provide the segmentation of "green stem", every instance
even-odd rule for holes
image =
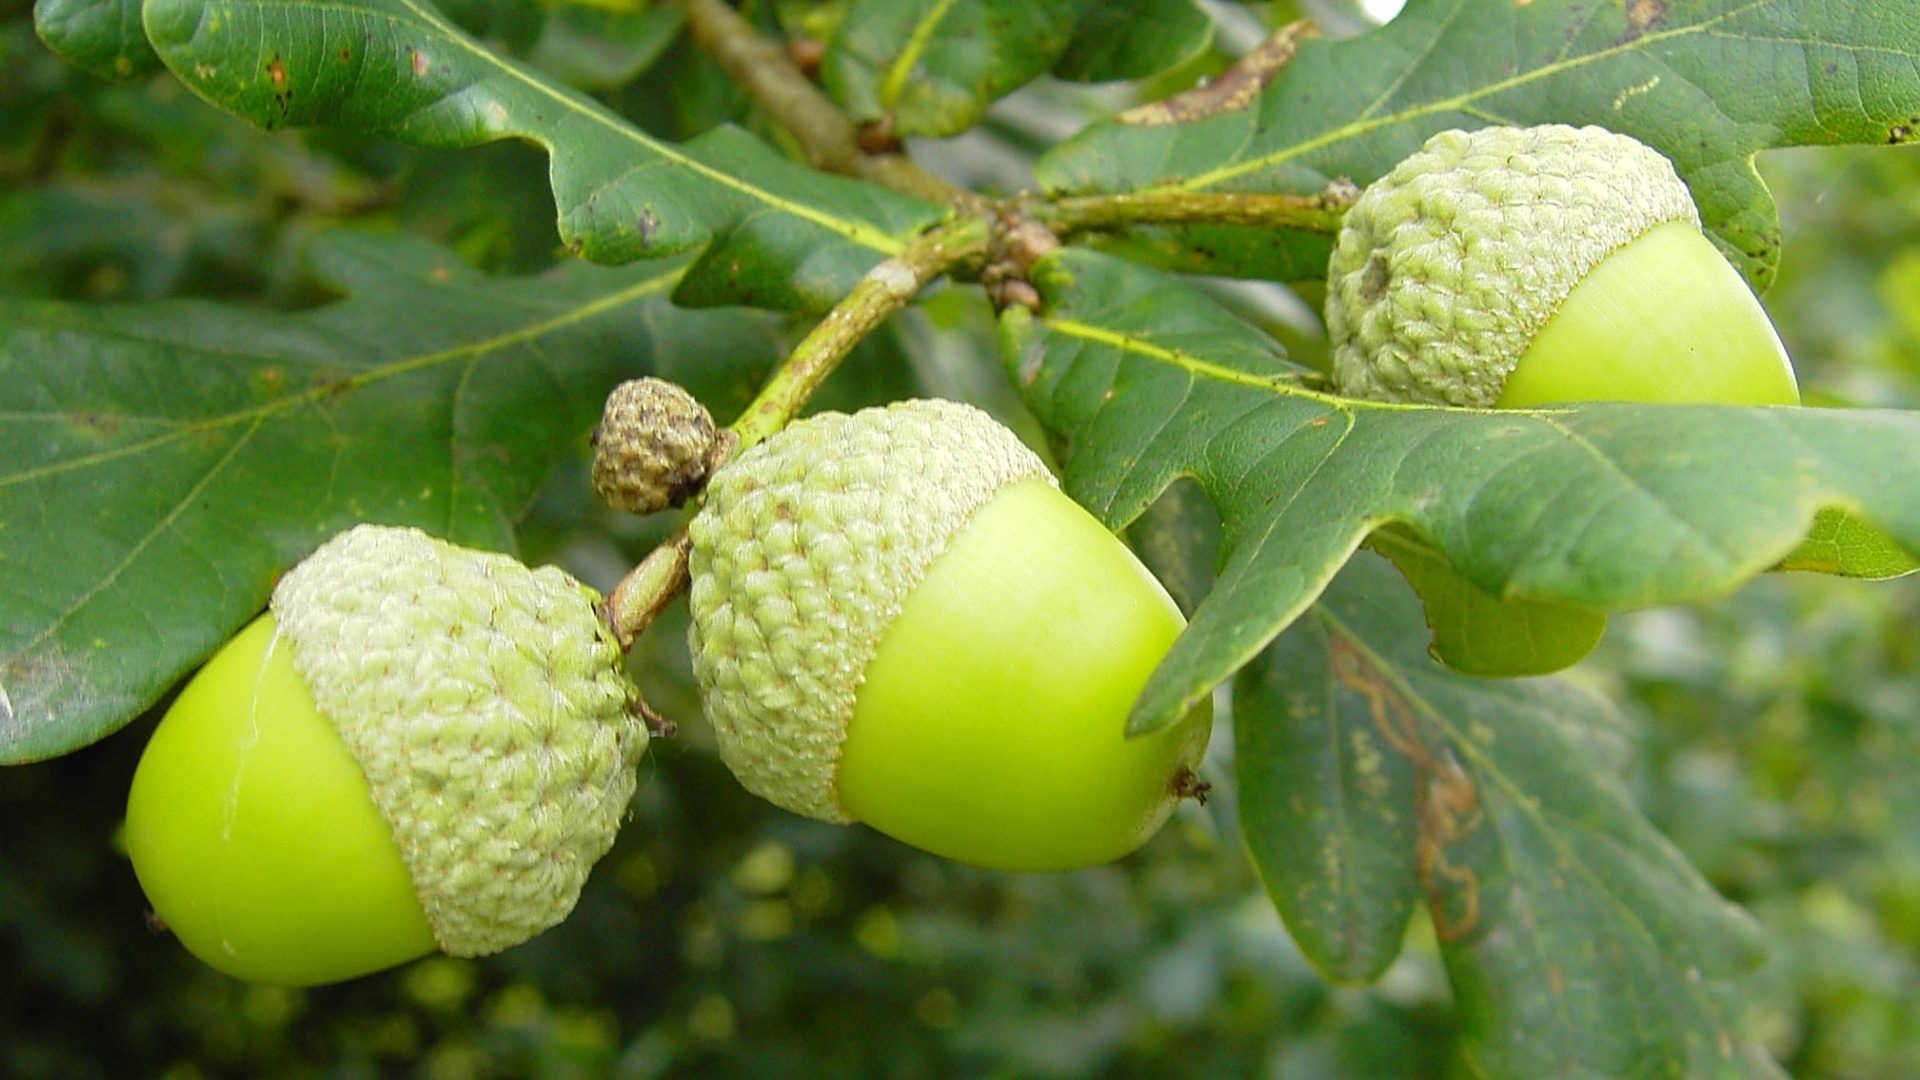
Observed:
[[[978,261],[986,254],[989,231],[985,219],[968,215],[920,236],[898,255],[887,259],[870,270],[839,304],[801,341],[755,399],[730,427],[740,438],[740,450],[764,440],[787,425],[856,344],[894,312],[905,306],[930,282],[959,265]]]
[[[1359,192],[1349,183],[1337,182],[1315,195],[1197,192],[1173,190],[1072,197],[1029,205],[1026,212],[1059,233],[1115,230],[1134,226],[1191,224],[1251,226],[1334,233]]]

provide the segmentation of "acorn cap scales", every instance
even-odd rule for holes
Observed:
[[[634,712],[621,654],[596,607],[597,594],[554,567],[530,569],[509,556],[461,549],[412,529],[363,525],[336,536],[286,575],[273,593],[272,611],[320,713],[332,723],[368,778],[375,802],[392,828],[435,938],[449,955],[483,955],[520,943],[566,917],[594,863],[610,846],[636,786],[635,770],[649,736]]]
[[[1637,140],[1596,127],[1548,126],[1441,132],[1365,191],[1348,214],[1330,262],[1326,310],[1337,382],[1345,394],[1377,400],[1490,407],[1537,333],[1587,274],[1609,255],[1656,227],[1676,220],[1700,226],[1691,195],[1666,158]]]
[[[1056,484],[1042,461],[1010,432],[977,408],[925,399],[847,414],[825,413],[790,425],[780,436],[746,450],[713,476],[704,510],[690,523],[694,670],[725,761],[750,791],[787,810],[828,821],[852,821],[833,790],[839,751],[864,673],[907,598],[954,535],[1004,486],[1030,477]]]

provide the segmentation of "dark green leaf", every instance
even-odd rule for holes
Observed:
[[[1240,673],[1234,684],[1235,752],[1242,832],[1270,897],[1302,951],[1329,980],[1364,984],[1379,978],[1400,954],[1409,919],[1421,897],[1414,850],[1420,832],[1414,813],[1418,777],[1410,757],[1394,744],[1413,745],[1420,731],[1387,705],[1399,704],[1360,680],[1359,655],[1334,624],[1308,614]]]
[[[1877,410],[1600,404],[1498,413],[1360,403],[1313,392],[1282,362],[1272,341],[1201,293],[1164,274],[1094,253],[1062,249],[1035,268],[1046,315],[1006,320],[1007,359],[1034,410],[1066,442],[1068,489],[1112,526],[1123,526],[1177,476],[1194,475],[1219,507],[1226,528],[1221,579],[1144,692],[1132,720],[1137,730],[1165,723],[1245,663],[1303,610],[1370,532],[1401,522],[1488,594],[1604,611],[1690,601],[1724,594],[1777,563],[1798,545],[1821,508],[1847,506],[1909,552],[1920,551],[1920,415]]]
[[[658,60],[676,38],[682,23],[682,10],[675,5],[645,7],[638,10],[614,10],[580,4],[562,4],[545,21],[544,31],[531,56],[532,63],[571,84],[588,89],[623,85]]]
[[[1265,880],[1302,947],[1336,972],[1375,975],[1393,955],[1414,893],[1425,896],[1451,974],[1463,1028],[1461,1051],[1468,1075],[1517,1080],[1551,1077],[1778,1077],[1778,1069],[1748,1036],[1731,979],[1761,959],[1757,928],[1715,892],[1634,806],[1618,776],[1627,756],[1623,723],[1603,700],[1556,679],[1488,682],[1447,673],[1424,656],[1425,633],[1413,595],[1381,560],[1363,554],[1341,573],[1322,600],[1243,677],[1235,698],[1244,822]]]
[[[562,241],[594,262],[614,263],[663,256],[710,244],[706,253],[755,286],[757,301],[818,308],[838,298],[868,268],[939,217],[942,209],[849,180],[821,176],[788,161],[738,130],[720,129],[679,147],[636,130],[602,106],[477,43],[426,5],[408,0],[287,0],[149,0],[146,26],[164,62],[197,93],[264,129],[327,124],[425,146],[456,147],[518,137],[549,150]],[[796,269],[800,253],[829,252]]]
[[[82,746],[127,722],[262,606],[277,575],[329,535],[360,520],[413,524],[475,547],[512,548],[511,523],[558,459],[581,446],[612,383],[638,372],[767,362],[772,345],[753,350],[732,330],[743,314],[678,312],[663,301],[678,271],[657,265],[611,271],[577,265],[540,279],[488,280],[440,249],[392,238],[335,234],[314,249],[315,273],[350,295],[339,303],[293,316],[181,301],[108,307],[0,301],[0,631],[0,761],[34,760]],[[693,339],[668,355],[654,349],[667,336]]]
[[[1129,3],[1094,3],[1087,6],[1067,49],[1054,66],[1054,73],[1065,79],[1089,82],[1143,79],[1165,72],[1197,57],[1212,42],[1213,20],[1191,0],[1135,0]]]
[[[37,0],[34,9],[35,28],[44,43],[61,57],[93,73],[111,79],[128,80],[149,76],[160,69],[160,61],[147,39],[142,23],[140,0]]]
[[[1491,124],[1590,123],[1634,135],[1670,157],[1691,187],[1707,230],[1762,291],[1775,276],[1781,240],[1777,213],[1751,162],[1756,151],[1777,146],[1908,141],[1920,130],[1920,6],[1876,0],[1722,0],[1596,4],[1586,0],[1413,0],[1387,26],[1353,39],[1308,41],[1245,107],[1155,127],[1116,122],[1099,125],[1040,158],[1040,178],[1049,190],[1079,192],[1160,189],[1313,193],[1341,176],[1365,185],[1441,129]],[[1248,276],[1286,276],[1325,264],[1325,241],[1313,236],[1292,237],[1281,252],[1248,241],[1238,253],[1216,236],[1196,234],[1169,253],[1166,264]]]
[[[856,0],[829,46],[821,72],[828,88],[856,120],[875,122],[889,117],[894,135],[947,136],[968,130],[995,99],[1047,72],[1066,50],[1087,0]]]
[[[1200,486],[1188,479],[1177,480],[1129,528],[1127,537],[1138,554],[1185,614],[1193,613],[1213,585],[1221,534],[1219,515]]]

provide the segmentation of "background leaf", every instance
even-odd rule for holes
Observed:
[[[1199,56],[1213,40],[1213,22],[1192,0],[1137,0],[1127,4],[1091,3],[1085,9],[1067,49],[1055,64],[1052,73],[1062,78],[1087,82],[1145,79],[1166,72]]]
[[[1692,190],[1708,233],[1763,292],[1777,271],[1781,233],[1776,211],[1751,162],[1756,151],[1776,146],[1910,141],[1920,130],[1920,6],[1876,0],[1702,0],[1692,3],[1591,3],[1586,0],[1413,0],[1386,26],[1350,39],[1307,41],[1246,108],[1156,127],[1114,122],[1094,126],[1043,155],[1037,165],[1043,186],[1058,193],[1148,189],[1314,193],[1341,176],[1364,186],[1441,129],[1492,124],[1591,123],[1633,135],[1670,157]],[[1205,272],[1286,280],[1323,275],[1328,249],[1326,237],[1286,233],[1276,242],[1250,229],[1155,230],[1162,265]]]
[[[1895,411],[1606,404],[1499,412],[1374,405],[1313,393],[1283,364],[1271,339],[1192,288],[1154,270],[1091,252],[1062,249],[1035,267],[1046,314],[1006,320],[1006,359],[1035,411],[1063,439],[1067,489],[1114,527],[1130,521],[1177,476],[1195,476],[1220,508],[1225,528],[1221,578],[1137,703],[1133,723],[1142,729],[1166,722],[1249,660],[1309,604],[1367,535],[1388,523],[1402,522],[1487,593],[1607,611],[1721,596],[1775,564],[1797,545],[1822,507],[1849,506],[1910,553],[1920,544],[1920,416]]]
[[[1362,554],[1338,577],[1323,599],[1239,680],[1236,696],[1243,817],[1261,875],[1303,948],[1323,963],[1375,974],[1386,965],[1376,953],[1396,948],[1414,890],[1425,896],[1455,988],[1464,1031],[1460,1050],[1468,1075],[1500,1077],[1744,1077],[1784,1075],[1749,1037],[1732,980],[1760,959],[1760,938],[1750,919],[1721,898],[1637,810],[1618,775],[1628,758],[1622,721],[1603,700],[1560,680],[1489,682],[1453,676],[1427,660],[1418,608],[1406,586],[1379,558]]]
[[[97,75],[111,79],[129,80],[152,75],[161,68],[160,60],[148,42],[142,24],[140,0],[37,0],[34,7],[35,29],[46,45],[65,59]]]
[[[1212,20],[1190,0],[1153,0],[1116,4],[1077,0],[855,0],[839,23],[822,63],[821,74],[826,87],[854,120],[882,125],[893,136],[952,136],[976,126],[994,101],[1051,71],[1064,78],[1091,81],[1147,78],[1193,59],[1205,49],[1212,38]]]
[[[963,132],[977,122],[989,102],[1043,74],[1066,49],[1086,0],[855,0],[831,41],[821,67],[824,83],[854,119],[871,123],[890,117],[889,130],[896,135],[944,136]]]
[[[614,382],[649,370],[711,388],[715,369],[770,363],[774,345],[765,328],[739,314],[675,312],[663,303],[678,271],[658,265],[615,271],[580,266],[537,280],[489,280],[441,249],[393,238],[336,233],[314,249],[315,272],[349,296],[308,313],[281,315],[185,301],[101,308],[46,302],[0,302],[0,661],[0,761],[33,760],[82,746],[124,724],[262,607],[278,573],[333,533],[360,521],[415,525],[470,546],[512,550],[511,524],[560,457],[581,444]]]
[[[632,79],[656,60],[672,46],[682,26],[682,10],[676,5],[645,6],[635,10],[620,10],[569,2],[556,7],[544,24],[543,32],[529,58],[534,64],[579,88],[615,87]]]
[[[479,44],[425,4],[407,0],[290,0],[149,0],[147,31],[167,66],[198,94],[263,129],[328,125],[430,147],[470,146],[517,136],[550,152],[561,242],[595,262],[614,263],[670,255],[707,244],[705,255],[746,293],[728,297],[771,307],[825,309],[877,261],[899,250],[904,239],[942,217],[941,208],[849,180],[821,175],[788,161],[743,132],[723,127],[682,146],[655,140],[589,99]],[[714,289],[698,294],[713,303]]]

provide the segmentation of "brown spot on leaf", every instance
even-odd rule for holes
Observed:
[[[1619,39],[1619,43],[1624,44],[1634,41],[1661,24],[1669,13],[1670,5],[1669,0],[1625,0],[1626,29]]]
[[[425,54],[414,48],[409,48],[413,73],[417,77],[424,77],[432,64]]]
[[[288,83],[288,77],[286,68],[280,56],[276,54],[267,64],[266,68],[270,81],[275,88],[284,90]]]
[[[1920,117],[1913,117],[1903,123],[1892,126],[1889,130],[1888,145],[1900,145],[1912,141],[1920,131]]]
[[[1476,929],[1480,919],[1479,881],[1474,868],[1453,864],[1448,852],[1471,837],[1483,823],[1477,786],[1444,740],[1430,748],[1418,713],[1386,675],[1377,669],[1367,655],[1343,635],[1329,639],[1333,677],[1341,687],[1363,699],[1374,726],[1388,746],[1406,758],[1415,770],[1415,809],[1418,825],[1415,847],[1416,867],[1440,942],[1458,942]]]
[[[121,426],[120,418],[109,414],[85,412],[79,412],[70,415],[71,422],[77,427],[104,438],[111,438],[118,433]]]
[[[1309,20],[1299,20],[1279,28],[1261,44],[1210,82],[1159,101],[1146,104],[1123,112],[1116,118],[1120,123],[1139,126],[1160,126],[1188,122],[1242,109],[1252,104],[1294,56],[1301,42],[1319,35],[1317,26]]]
[[[352,391],[354,385],[351,379],[343,376],[326,376],[312,380],[311,391],[315,404],[328,407]]]

